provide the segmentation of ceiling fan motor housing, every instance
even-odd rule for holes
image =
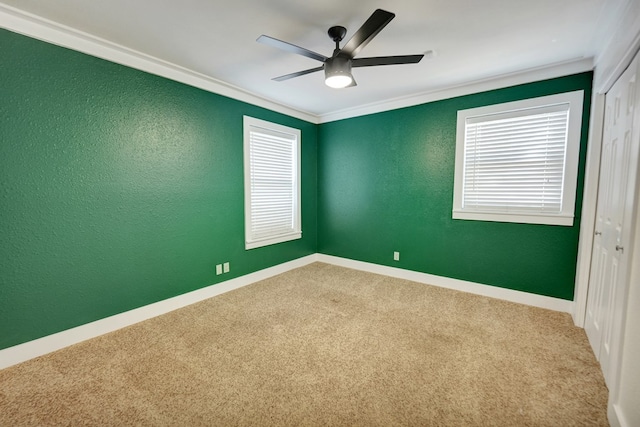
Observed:
[[[352,69],[352,61],[349,57],[341,55],[336,55],[326,60],[324,64],[325,77],[325,81],[329,82],[330,80],[346,82],[333,87],[344,87],[352,82],[351,67]]]
[[[339,55],[327,59],[325,62],[325,74],[327,77],[331,75],[351,75],[352,62],[350,57]]]

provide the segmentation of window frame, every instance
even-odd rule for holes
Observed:
[[[248,116],[243,116],[243,139],[245,210],[245,250],[257,248],[284,242],[302,238],[301,213],[301,130]],[[252,188],[251,165],[251,133],[259,129],[264,129],[268,132],[284,134],[295,138],[294,147],[295,164],[292,168],[295,175],[293,185],[292,228],[290,232],[282,234],[277,234],[265,237],[252,237]]]
[[[452,215],[454,219],[536,224],[572,226],[575,218],[575,205],[583,110],[584,90],[569,92],[462,110],[458,110],[457,117],[454,189]],[[556,105],[569,104],[567,130],[567,138],[564,161],[564,169],[561,202],[561,209],[559,213],[542,212],[538,213],[525,210],[519,211],[510,207],[502,210],[463,207],[463,194],[465,163],[465,140],[467,119],[472,119],[484,116],[515,114],[526,117],[526,110]]]

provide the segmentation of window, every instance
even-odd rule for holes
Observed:
[[[582,113],[583,91],[578,91],[489,106],[458,111],[454,189],[453,218],[458,219],[560,225],[569,226],[573,225]]]
[[[300,130],[244,116],[244,163],[245,185],[245,248],[250,249],[301,238],[300,177]]]

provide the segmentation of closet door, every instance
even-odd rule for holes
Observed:
[[[617,348],[621,338],[622,326],[622,318],[628,286],[628,255],[632,228],[635,222],[633,204],[635,192],[638,160],[638,147],[640,143],[639,121],[636,117],[637,92],[636,87],[639,61],[637,57],[606,95],[605,119],[595,231],[588,295],[585,329],[593,350],[601,364],[606,382],[610,387],[613,373],[613,363],[612,350]]]

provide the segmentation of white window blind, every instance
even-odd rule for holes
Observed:
[[[572,225],[574,216],[582,112],[583,90],[458,111],[453,213],[453,219],[460,219],[559,225]]]
[[[562,196],[566,147],[569,104],[563,104],[554,106],[539,108],[506,114],[468,118],[466,122],[464,167],[463,208],[510,211],[527,211],[559,214],[562,209]]]
[[[301,238],[300,222],[299,157],[299,146],[300,132],[297,130],[247,117],[245,117],[245,219],[246,249]]]

